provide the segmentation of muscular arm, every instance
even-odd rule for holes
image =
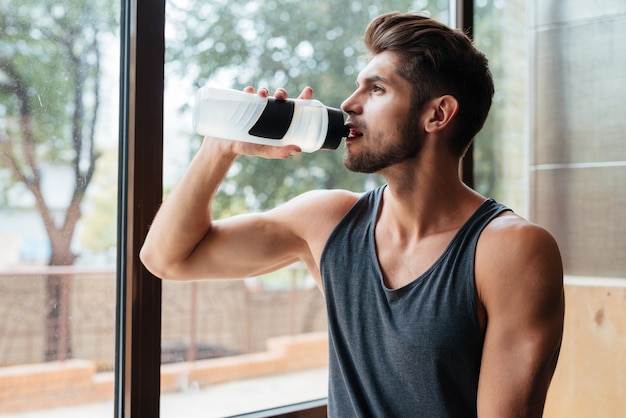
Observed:
[[[562,262],[558,248],[552,236],[538,226],[530,224],[513,215],[506,215],[495,220],[482,235],[477,252],[476,279],[479,296],[486,312],[486,330],[478,392],[478,417],[541,417],[548,388],[555,369],[560,349],[563,328],[564,306]]]
[[[223,249],[215,253],[212,260],[202,261],[202,255],[207,256],[208,247],[216,243],[218,236],[225,236],[222,232],[232,227],[233,222],[226,221],[223,226],[218,222],[214,223],[211,214],[211,202],[216,191],[238,154],[234,148],[237,144],[217,139],[207,138],[192,161],[187,171],[160,209],[152,224],[140,254],[143,264],[156,275],[162,278],[189,279],[224,274],[226,264],[233,264],[234,257],[248,245],[248,251],[254,251],[249,247],[254,243],[263,244],[262,230],[269,223],[258,214],[259,220],[255,219],[256,215],[241,217],[240,230],[245,229],[249,232],[247,244],[239,234],[224,238]],[[255,254],[249,252],[248,256],[252,259],[256,258]],[[280,263],[280,260],[268,260],[269,263]],[[221,259],[218,263],[214,259]],[[244,259],[241,264],[246,264]]]
[[[299,152],[298,146],[271,147],[205,137],[203,144],[182,178],[157,213],[140,253],[141,260],[152,273],[163,279],[188,280],[218,278],[243,278],[275,270],[299,260],[303,260],[315,276],[318,259],[326,239],[334,225],[356,198],[353,194],[339,191],[324,191],[308,193],[266,213],[241,215],[222,220],[213,220],[211,212],[211,202],[220,184],[238,155],[252,155],[267,158],[283,159]],[[308,88],[301,93],[300,98],[312,98],[312,90]],[[280,89],[276,94],[277,98],[286,98],[286,93]]]

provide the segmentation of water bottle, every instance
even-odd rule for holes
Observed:
[[[348,136],[349,130],[345,125],[343,112],[338,109],[324,106],[319,100],[293,99],[277,100],[272,97],[265,97],[241,91],[206,86],[199,89],[196,95],[192,118],[194,130],[201,135],[273,146],[282,146],[292,144],[298,145],[303,152],[313,152],[320,149],[336,149],[344,138]]]

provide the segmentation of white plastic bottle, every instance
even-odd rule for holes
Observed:
[[[297,99],[277,100],[272,97],[267,98],[241,91],[204,86],[198,90],[193,111],[193,128],[200,135],[275,146],[294,144],[299,146],[303,152],[313,152],[320,149],[336,149],[343,138],[348,137],[349,131],[345,124],[342,110],[324,106],[320,101]]]

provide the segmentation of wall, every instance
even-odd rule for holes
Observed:
[[[626,279],[575,278],[569,277],[566,281],[566,315],[563,344],[559,361],[549,392],[544,417],[551,418],[623,417],[626,407]]]
[[[626,258],[623,253],[626,240],[626,217],[622,214],[626,203],[626,148],[624,144],[626,121],[623,102],[626,95],[626,80],[624,76],[626,64],[626,3],[622,0],[607,0],[600,2],[590,2],[586,0],[535,0],[530,29],[533,35],[531,126],[531,218],[553,232],[562,247],[567,274],[583,276],[626,277]]]
[[[267,351],[221,358],[163,365],[161,369],[161,392],[166,393],[186,391],[191,387],[202,388],[213,384],[325,367],[328,363],[326,333],[311,333],[294,336],[278,337],[267,340]],[[62,362],[53,362],[0,368],[0,415],[24,411],[31,411],[96,402],[112,401],[114,393],[114,376],[112,372],[96,373],[96,363],[86,360],[70,360]]]
[[[626,149],[624,142],[626,120],[623,102],[626,96],[626,3],[622,0],[534,0],[529,2],[530,68],[530,218],[553,232],[561,247],[566,275],[566,315],[563,347],[546,406],[546,417],[622,417],[626,408],[626,234],[626,216],[622,213],[626,203]]]

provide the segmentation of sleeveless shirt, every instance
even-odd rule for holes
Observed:
[[[329,332],[329,386],[328,417],[475,417],[478,382],[484,336],[481,330],[477,312],[477,299],[474,278],[474,260],[477,241],[484,227],[500,213],[508,209],[491,199],[485,201],[459,230],[437,261],[419,277],[403,287],[392,290],[385,286],[376,253],[374,232],[384,186],[364,194],[339,222],[329,237],[321,258],[321,271],[327,307]]]

